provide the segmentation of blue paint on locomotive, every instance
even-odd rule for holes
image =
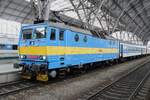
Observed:
[[[60,60],[61,57],[64,57],[64,56],[48,56],[46,61],[38,60],[32,60],[30,59],[22,61],[21,63],[30,65],[35,64],[39,65],[44,64],[48,64],[48,69],[52,69],[65,67],[69,67],[75,65],[80,65],[93,62],[103,61],[108,60],[117,59],[116,54],[100,54],[102,55],[98,54],[100,55],[96,54],[83,54],[81,55],[65,55],[65,60],[64,58],[64,60]]]
[[[49,57],[49,61],[52,63],[49,63],[49,69],[58,68],[67,66],[80,65],[93,62],[103,61],[107,60],[116,59],[116,54],[100,54],[102,55],[94,54],[87,54],[83,55],[66,55],[65,59],[66,58],[64,61],[60,61],[59,57],[61,56],[53,56]],[[63,63],[64,63],[64,65],[60,64]]]

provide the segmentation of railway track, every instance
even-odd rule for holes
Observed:
[[[5,84],[1,84],[0,87],[0,96],[8,95],[8,94],[17,92],[23,90],[31,88],[37,86],[38,84],[33,83],[35,82],[24,81],[26,80],[20,80],[22,81],[18,81]]]
[[[36,82],[32,82],[27,80],[22,80],[14,82],[2,84],[0,84],[0,97],[3,96],[10,94],[16,93],[16,92],[24,90],[38,86],[39,86],[43,85],[41,86],[53,83],[60,82],[60,80],[64,80],[62,79],[55,79],[51,81],[49,81],[49,82],[45,84],[39,83],[38,84],[36,80]],[[73,76],[75,75],[71,75],[66,78],[65,77],[65,81],[67,79],[73,78],[78,76],[79,75]],[[88,73],[87,71],[86,75]],[[95,100],[94,98],[93,100]]]
[[[86,100],[144,100],[148,91],[150,88],[150,62],[145,62],[145,63],[140,65],[133,70],[132,70],[115,81],[110,84],[99,90],[95,93],[92,93],[92,95],[86,97]]]

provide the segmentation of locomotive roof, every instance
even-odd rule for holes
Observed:
[[[87,34],[91,35],[93,34],[89,31],[88,30],[75,27],[68,25],[67,25],[63,23],[60,23],[56,22],[58,23],[53,22],[49,22],[49,24],[50,26],[59,28],[66,29],[76,32]]]
[[[49,24],[48,25],[52,27],[63,29],[69,30],[80,33],[91,35],[93,35],[89,30],[83,29],[76,27],[64,24],[65,23],[55,22],[49,22]],[[34,27],[35,25],[35,27],[39,25],[44,25],[48,23],[39,23],[37,24],[24,24],[21,26],[25,28],[26,27],[32,27],[30,26]]]

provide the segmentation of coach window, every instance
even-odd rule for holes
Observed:
[[[79,35],[77,33],[74,38],[77,43],[79,40]]]
[[[0,44],[0,49],[4,49],[5,47],[5,45],[4,44]]]
[[[56,38],[56,30],[55,29],[51,29],[50,41],[51,40],[55,40]]]
[[[15,50],[17,50],[17,45],[13,45],[12,49]]]
[[[64,30],[60,30],[59,35],[59,40],[62,40],[63,42],[64,38]]]

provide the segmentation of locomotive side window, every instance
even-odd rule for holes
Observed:
[[[22,34],[23,39],[32,39],[32,31],[34,30],[30,29],[26,29],[22,31],[22,33],[23,35]]]
[[[64,30],[60,30],[59,35],[59,40],[64,40]]]
[[[35,38],[39,39],[40,38],[46,38],[46,28],[44,27],[39,27],[41,28],[36,28],[35,31]]]
[[[55,29],[51,29],[50,41],[51,40],[55,40],[56,38],[56,30]]]
[[[83,41],[86,42],[87,42],[87,36],[84,36],[84,37]]]
[[[77,33],[74,38],[77,43],[79,40],[79,35]]]

